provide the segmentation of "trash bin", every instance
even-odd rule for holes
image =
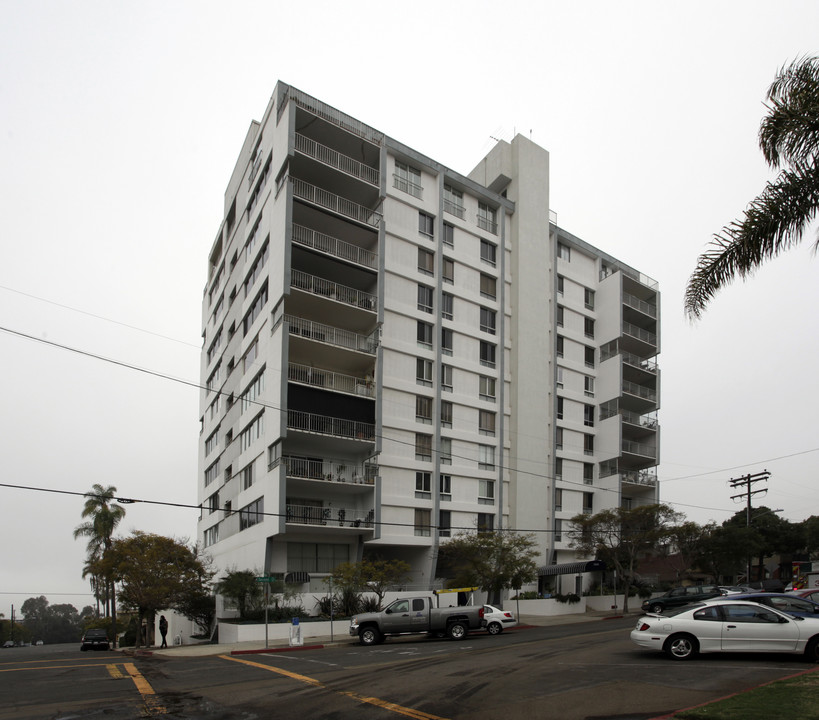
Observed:
[[[301,630],[298,617],[292,618],[292,623],[290,627],[290,635],[289,642],[290,646],[302,646],[303,644]]]

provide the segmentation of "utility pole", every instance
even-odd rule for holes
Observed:
[[[746,499],[746,527],[750,527],[752,504],[752,496],[761,493],[767,493],[767,488],[752,490],[753,483],[763,481],[767,481],[771,473],[765,470],[760,473],[746,475],[739,478],[730,480],[730,484],[733,489],[741,486],[745,486],[746,490],[739,494],[730,497],[733,501],[744,496]],[[749,554],[747,561],[746,583],[750,582],[751,570],[751,558]]]

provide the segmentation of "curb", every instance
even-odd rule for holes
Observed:
[[[286,646],[282,647],[240,650],[233,650],[229,653],[233,655],[260,654],[271,653],[278,653],[295,651],[314,650],[326,648],[324,644],[314,644],[316,645],[294,646]]]

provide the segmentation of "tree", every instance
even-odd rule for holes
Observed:
[[[741,220],[735,220],[713,238],[709,249],[700,256],[695,270],[689,279],[685,297],[685,309],[690,318],[699,318],[717,291],[738,276],[745,279],[769,259],[799,243],[804,232],[819,210],[819,57],[805,57],[781,68],[767,92],[767,115],[762,121],[759,133],[759,143],[766,161],[772,169],[782,168],[775,180],[769,181],[763,191],[750,203]],[[819,248],[819,239],[813,248]]]
[[[581,514],[572,518],[569,532],[570,546],[575,547],[581,555],[597,557],[616,569],[625,584],[623,610],[628,613],[628,598],[634,578],[634,567],[637,559],[649,551],[669,542],[676,524],[682,519],[682,515],[666,505],[656,504],[627,509],[620,507],[608,509],[593,515]]]
[[[196,545],[190,546],[184,541],[158,535],[135,531],[130,537],[116,540],[100,562],[99,570],[120,583],[119,600],[122,606],[137,612],[139,627],[144,619],[152,629],[156,612],[163,609],[177,609],[184,606],[192,595],[207,595],[213,574],[206,559],[202,557]],[[142,639],[137,632],[137,648]]]
[[[398,559],[386,560],[377,558],[365,559],[356,563],[342,563],[335,568],[332,574],[333,582],[343,588],[348,587],[358,591],[365,589],[376,594],[379,611],[382,606],[384,596],[390,588],[405,582],[409,576],[412,567],[406,562]]]
[[[24,617],[24,624],[31,638],[38,640],[42,640],[48,644],[74,642],[79,641],[82,634],[82,618],[73,605],[67,604],[50,605],[45,596],[28,598],[21,606],[21,612]]]
[[[227,571],[225,577],[216,583],[215,590],[221,595],[236,602],[239,613],[240,619],[246,619],[249,612],[260,607],[263,602],[264,591],[261,584],[255,581],[256,573],[250,570],[239,570],[234,569]]]
[[[531,534],[519,534],[506,529],[486,532],[461,532],[439,548],[439,572],[453,581],[456,586],[477,586],[488,593],[490,603],[499,605],[501,590],[517,588],[536,579],[538,570],[537,559],[539,555],[536,542]]]

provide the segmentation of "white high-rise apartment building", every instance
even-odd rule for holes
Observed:
[[[434,583],[438,546],[460,530],[518,529],[536,534],[542,554],[541,588],[560,570],[552,565],[577,561],[564,533],[574,514],[657,501],[659,369],[659,292],[654,281],[559,228],[549,210],[549,153],[522,136],[497,144],[468,177],[461,175],[308,95],[279,82],[261,122],[252,123],[225,194],[224,220],[210,252],[204,296],[199,501],[203,505],[198,536],[221,569],[249,569],[303,583],[305,590],[324,589],[319,581],[339,563],[371,556],[408,560],[416,586]]]

